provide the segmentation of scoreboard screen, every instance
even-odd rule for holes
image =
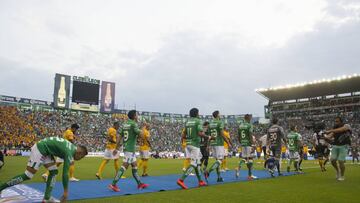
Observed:
[[[73,103],[80,103],[94,105],[98,105],[99,101],[99,84],[87,83],[89,82],[75,81],[74,79],[73,83],[72,100]]]

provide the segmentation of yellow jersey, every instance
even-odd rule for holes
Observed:
[[[257,152],[260,153],[262,152],[262,148],[259,146],[257,146],[256,149]]]
[[[308,152],[308,146],[304,146],[303,149],[304,154],[307,154]]]
[[[281,151],[281,153],[286,153],[286,146],[282,146]]]
[[[112,150],[116,149],[117,143],[116,144],[117,140],[117,131],[114,127],[110,127],[108,130],[107,134],[108,138],[106,146],[106,149]],[[108,141],[110,140],[114,141],[112,142]]]
[[[224,135],[229,141],[230,139],[230,135],[229,131],[225,131],[224,129]],[[228,144],[224,141],[224,149],[229,149],[229,148]]]
[[[148,140],[150,138],[150,134],[149,130],[147,130],[144,126],[142,130],[143,132],[143,137],[139,138],[141,139],[140,144],[141,142],[140,147],[140,151],[146,151],[150,150],[150,146]]]
[[[187,140],[183,139],[181,145],[184,150],[186,146],[186,141]],[[181,135],[182,137],[185,132],[185,128],[183,128],[182,131]]]
[[[64,132],[63,137],[63,138],[71,142],[73,142],[74,139],[74,135],[71,129],[68,129]]]

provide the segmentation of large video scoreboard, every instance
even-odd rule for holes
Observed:
[[[73,76],[71,81],[71,76],[60,74],[56,74],[55,78],[54,99],[54,107],[59,108],[67,108],[72,107],[70,109],[96,112],[100,111],[106,113],[110,113],[114,110],[115,96],[115,83],[111,82],[102,81],[94,79],[87,77]],[[72,97],[70,98],[70,88]],[[101,92],[101,97],[99,97]],[[72,88],[69,87],[72,85]]]

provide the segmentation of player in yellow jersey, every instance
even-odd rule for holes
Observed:
[[[191,161],[190,154],[187,152],[186,147],[186,140],[185,140],[183,135],[186,133],[185,130],[185,128],[183,128],[181,134],[182,138],[181,136],[181,143],[183,151],[184,151],[185,159],[183,163],[183,169],[181,170],[185,171],[190,165]],[[191,173],[189,174],[192,176],[195,174]]]
[[[80,128],[78,124],[74,123],[76,124],[72,124],[71,127],[66,130],[63,135],[63,138],[71,142],[72,143],[74,143],[75,139],[75,137],[74,135],[79,128]],[[69,177],[70,175],[69,181],[76,182],[80,180],[76,178],[74,176],[74,171],[75,169],[74,164],[74,160],[71,161],[69,171]],[[57,157],[56,160],[56,164],[58,168],[64,161],[63,159],[62,159]],[[42,174],[44,181],[47,181],[47,178],[49,174],[48,170],[46,173]]]
[[[151,146],[150,141],[150,134],[149,129],[150,131],[150,125],[147,123],[145,123],[143,128],[142,129],[142,136],[138,139],[140,139],[139,146],[140,144],[140,157],[141,159],[138,164],[138,168],[141,168],[142,166],[143,170],[142,177],[144,177],[148,176],[147,169],[148,171],[148,161],[150,157],[150,150]]]
[[[104,158],[101,163],[97,173],[95,175],[99,180],[102,179],[102,173],[106,165],[110,160],[114,160],[114,165],[115,171],[116,173],[119,169],[119,161],[118,163],[119,157],[119,151],[116,150],[117,144],[117,130],[118,132],[120,126],[119,122],[114,122],[112,127],[109,128],[107,134],[107,141],[106,148],[104,154]]]
[[[229,145],[224,140],[224,157],[223,161],[221,165],[221,172],[225,172],[225,171],[229,170],[227,166],[227,158],[229,154]],[[229,130],[226,126],[224,129],[224,135],[230,142],[231,144],[230,134]]]

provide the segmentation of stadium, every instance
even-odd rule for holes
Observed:
[[[2,0],[0,4],[0,140],[0,203],[65,202],[267,202],[326,202],[359,202],[360,178],[360,76],[359,69],[360,3],[356,1],[326,0],[300,1],[277,0],[241,1],[200,0],[148,1],[43,1],[31,0],[21,3],[10,0]]]
[[[130,173],[126,171],[124,180],[130,180],[120,187],[126,190],[118,194],[109,192],[103,182],[107,183],[115,174],[111,161],[105,169],[101,180],[96,179],[95,174],[102,159],[107,141],[107,129],[116,121],[122,124],[128,120],[127,114],[130,110],[114,109],[115,100],[107,98],[111,94],[113,99],[116,94],[105,88],[115,89],[115,83],[110,83],[105,81],[91,80],[87,77],[80,77],[56,74],[54,82],[54,101],[45,101],[1,95],[1,144],[5,159],[5,164],[1,170],[1,183],[7,178],[21,172],[31,151],[31,147],[38,141],[47,137],[57,136],[62,137],[63,132],[76,122],[80,127],[76,134],[76,144],[86,146],[89,151],[88,156],[82,161],[76,163],[76,176],[80,181],[71,183],[70,200],[87,202],[132,201],[167,202],[170,196],[176,201],[181,202],[185,191],[180,191],[174,182],[166,182],[159,186],[155,179],[174,179],[174,174],[181,174],[182,166],[186,156],[182,147],[181,132],[189,118],[189,115],[153,112],[139,112],[139,126],[149,123],[150,127],[151,158],[148,172],[151,176],[142,178],[156,185],[149,192],[144,189],[140,192],[130,188],[133,184]],[[314,189],[326,183],[334,175],[332,171],[321,174],[316,160],[317,155],[311,139],[314,132],[313,123],[320,121],[326,124],[326,129],[331,128],[336,116],[341,116],[347,124],[352,125],[352,147],[358,146],[359,125],[360,115],[359,106],[360,76],[354,75],[328,80],[324,80],[296,85],[289,85],[265,89],[257,89],[256,92],[268,99],[269,103],[264,107],[267,118],[277,117],[288,134],[290,123],[298,125],[298,131],[303,137],[304,148],[306,154],[302,166],[304,174],[276,179],[269,179],[263,168],[264,160],[264,152],[260,152],[255,161],[254,174],[260,177],[258,181],[244,181],[247,179],[234,179],[234,169],[238,161],[239,151],[239,144],[236,137],[238,126],[244,122],[244,115],[225,115],[221,117],[230,132],[232,145],[229,149],[226,166],[222,166],[222,172],[227,184],[224,184],[186,191],[201,196],[201,201],[212,201],[212,195],[228,197],[227,193],[231,193],[240,191],[248,196],[241,195],[237,202],[248,198],[259,200],[256,190],[264,190],[268,187],[273,187],[290,192],[298,190],[315,195],[311,199],[316,198],[321,202],[328,197],[326,192],[320,194]],[[41,192],[44,188],[41,175],[37,175],[30,181],[30,187],[18,187],[6,190],[2,194],[5,202],[26,202],[41,201],[43,197]],[[257,117],[251,121],[254,127],[254,137],[259,148],[263,147],[260,140],[270,126],[267,122],[261,123]],[[348,176],[356,178],[359,170],[356,165],[348,165]],[[343,192],[350,194],[356,182],[347,181],[342,184],[349,184]],[[202,122],[211,121],[212,115],[199,115]],[[88,186],[101,182],[107,192],[101,193],[95,191],[105,189],[94,186]],[[57,183],[55,190],[56,198],[60,198],[61,185]],[[282,165],[287,166],[288,151],[285,150]],[[336,185],[323,189],[330,192]],[[354,154],[348,153],[349,164]],[[209,165],[215,161],[214,157],[210,157]],[[84,191],[96,189],[90,195]],[[191,181],[195,181],[195,176],[190,176]],[[224,191],[220,194],[211,190]],[[71,98],[69,88],[73,87]],[[268,200],[275,201],[272,197],[268,196]],[[136,155],[140,160],[140,155],[137,151]],[[64,92],[61,88],[65,89],[66,94],[59,94]],[[281,197],[287,195],[280,192]],[[119,153],[122,158],[125,153]],[[170,192],[157,193],[166,190]],[[310,201],[310,198],[300,201]],[[81,93],[88,92],[87,96]],[[191,187],[196,186],[191,182]],[[289,189],[289,184],[294,189]],[[209,193],[202,197],[203,193]],[[45,171],[41,169],[40,174]],[[186,201],[197,201],[190,199]],[[311,181],[316,178],[316,182]],[[134,194],[130,196],[123,195]]]

